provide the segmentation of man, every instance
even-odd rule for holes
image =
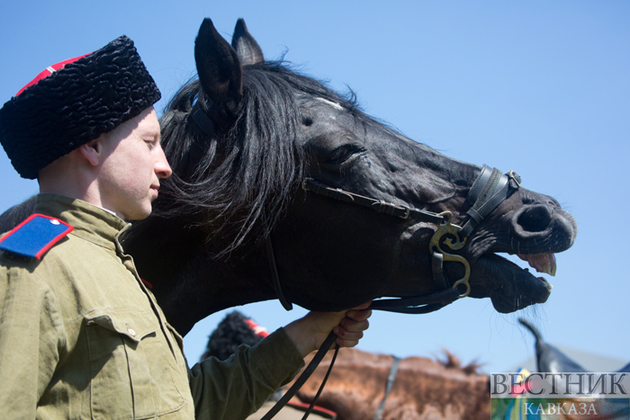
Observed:
[[[117,238],[130,226],[124,221],[142,219],[151,213],[151,202],[158,196],[160,179],[170,176],[171,169],[160,146],[159,126],[153,106],[161,95],[129,38],[122,36],[95,52],[48,67],[0,109],[0,142],[22,178],[38,179],[40,190],[34,215],[0,239],[0,408],[3,418],[109,418],[244,418],[262,404],[273,391],[288,381],[303,365],[302,358],[320,346],[330,331],[336,331],[338,346],[355,346],[368,324],[369,311],[354,310],[336,313],[311,313],[277,331],[253,348],[241,348],[229,362],[205,361],[188,370],[181,348],[181,338],[168,324],[155,299],[141,281],[130,258],[123,250]]]

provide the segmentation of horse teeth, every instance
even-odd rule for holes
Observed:
[[[545,263],[544,265],[543,263],[542,269],[539,271],[547,274],[551,274],[551,267],[549,263]]]
[[[547,281],[542,277],[538,277],[539,280],[544,284],[546,288],[550,291],[553,289],[553,285]]]
[[[527,261],[532,268],[539,272],[555,276],[557,268],[555,254],[551,253],[547,254],[537,254],[529,255],[518,254],[518,257],[525,261]]]

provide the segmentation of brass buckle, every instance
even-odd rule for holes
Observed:
[[[307,184],[309,181],[313,181],[314,179],[309,177],[305,177],[301,185],[302,189],[306,192],[310,191],[309,186],[308,188]]]
[[[510,170],[506,175],[512,180],[515,182],[517,187],[515,188],[520,188],[521,184],[521,177],[517,173],[512,170]]]
[[[459,298],[467,297],[471,290],[469,282],[471,271],[469,262],[462,256],[445,252],[441,247],[442,237],[447,236],[444,240],[444,244],[452,250],[459,250],[463,248],[466,242],[466,237],[462,241],[459,236],[460,227],[451,223],[453,216],[452,212],[446,211],[438,214],[444,218],[444,222],[438,225],[437,229],[430,241],[430,255],[437,251],[443,255],[443,261],[448,261],[461,263],[465,267],[465,272],[464,276],[453,284],[452,288],[455,289],[462,285],[466,288],[464,292],[459,294]]]

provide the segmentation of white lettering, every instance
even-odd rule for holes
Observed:
[[[525,410],[527,415],[532,414],[530,415],[534,415],[534,412],[532,411],[533,403],[525,403]]]
[[[537,405],[534,403],[526,403],[524,405],[526,415],[559,416],[579,415],[582,416],[597,416],[598,414],[594,403],[589,403],[565,402],[547,403],[546,408],[541,402]]]

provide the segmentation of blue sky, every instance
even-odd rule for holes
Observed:
[[[164,94],[156,108],[159,113],[176,89],[194,75],[193,42],[203,17],[211,17],[220,32],[230,39],[237,18],[243,17],[269,59],[284,58],[342,93],[352,88],[365,112],[393,125],[404,134],[457,159],[519,172],[524,187],[556,197],[578,221],[578,236],[573,249],[557,255],[558,273],[551,281],[555,287],[547,303],[510,315],[496,314],[489,300],[464,299],[434,314],[420,316],[374,313],[371,328],[358,348],[405,357],[415,355],[437,357],[446,348],[465,362],[483,362],[485,372],[509,370],[534,354],[532,338],[516,323],[519,315],[533,320],[550,343],[629,361],[628,304],[630,285],[625,214],[629,207],[627,175],[630,138],[630,4],[625,1],[407,1],[233,1],[229,2],[171,1],[47,2],[39,1],[3,2],[0,6],[1,104],[48,65],[97,49],[124,33],[134,40],[142,58]],[[37,182],[18,178],[4,152],[0,152],[0,212],[37,192]],[[240,307],[241,311],[272,330],[304,314],[303,309],[286,313],[277,301]],[[217,313],[199,323],[184,341],[189,362],[197,361],[208,335],[226,313]]]

